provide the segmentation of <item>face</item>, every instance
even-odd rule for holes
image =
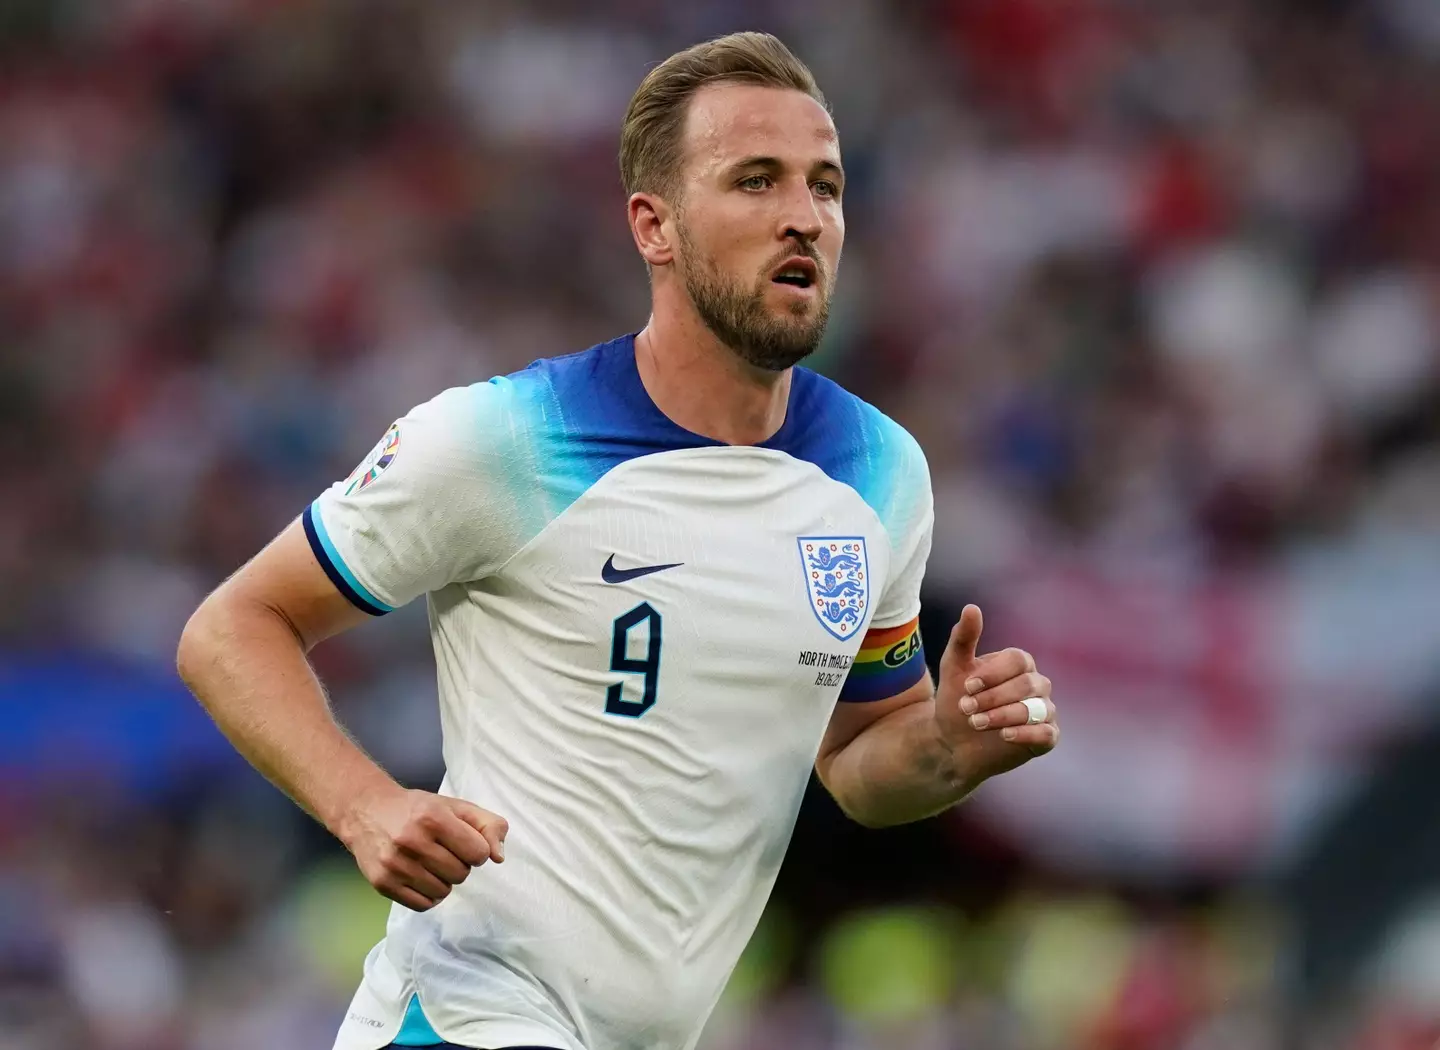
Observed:
[[[835,129],[825,109],[802,92],[743,84],[719,84],[702,89],[692,101],[685,131],[685,167],[673,215],[676,269],[700,318],[722,343],[753,366],[776,371],[787,369],[815,350],[823,334],[844,236],[841,198],[844,181]]]

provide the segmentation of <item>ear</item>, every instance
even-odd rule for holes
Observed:
[[[652,194],[637,192],[630,197],[628,203],[628,220],[637,248],[649,266],[665,266],[674,260],[674,250],[671,240],[673,226],[669,225],[672,210],[662,198]]]

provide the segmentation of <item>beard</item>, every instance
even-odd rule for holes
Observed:
[[[753,287],[746,289],[739,279],[722,273],[698,250],[682,224],[677,230],[684,253],[683,274],[686,290],[702,321],[718,340],[746,363],[767,371],[784,371],[817,350],[828,320],[828,277],[819,258],[806,249],[798,249],[785,255],[806,255],[816,263],[819,291],[813,308],[803,301],[796,301],[785,315],[777,316],[767,307],[765,299],[769,278],[763,273]]]

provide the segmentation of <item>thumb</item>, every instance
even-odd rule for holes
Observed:
[[[983,628],[983,616],[979,607],[970,603],[963,609],[960,619],[952,630],[946,654],[947,660],[959,661],[961,667],[967,667],[976,660],[977,649]]]
[[[489,847],[491,859],[498,863],[504,863],[504,842],[508,832],[508,821],[504,818],[462,799],[446,798],[452,810],[460,819],[480,833],[485,839]]]

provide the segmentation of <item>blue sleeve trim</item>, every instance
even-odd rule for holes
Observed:
[[[340,592],[356,607],[373,616],[379,616],[394,611],[392,607],[378,600],[354,577],[340,556],[326,530],[321,516],[313,504],[306,506],[302,516],[303,527],[313,553],[327,576]]]

